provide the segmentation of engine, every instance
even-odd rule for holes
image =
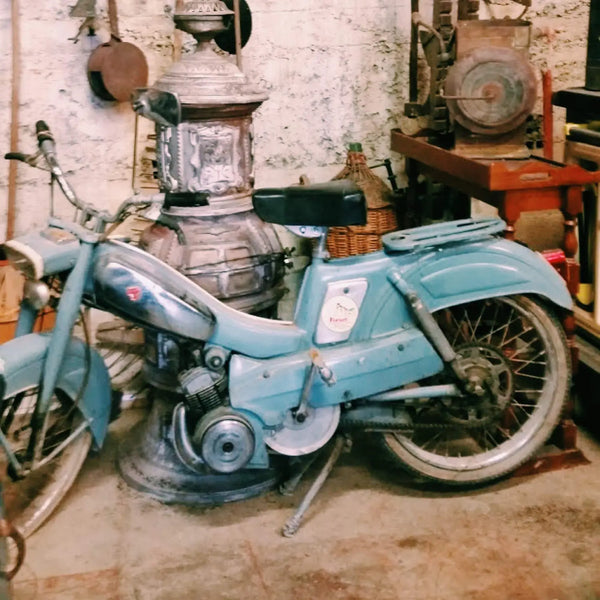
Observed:
[[[162,333],[146,332],[146,353],[144,370],[147,380],[158,389],[168,393],[176,390],[179,397],[184,399],[175,408],[173,416],[173,439],[177,456],[191,469],[203,473],[207,467],[216,473],[232,473],[245,467],[252,458],[255,448],[255,434],[252,425],[245,416],[229,407],[227,363],[230,353],[225,348],[178,339]]]
[[[197,367],[189,370],[185,371],[179,375],[179,383],[185,397],[185,402],[189,410],[193,416],[202,416],[214,409],[224,406],[227,402],[227,376],[224,369],[216,371],[210,369],[206,367]]]

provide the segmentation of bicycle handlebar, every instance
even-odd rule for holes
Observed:
[[[134,196],[122,202],[114,214],[104,210],[100,210],[89,204],[80,201],[64,174],[56,157],[56,147],[54,137],[45,121],[39,120],[35,125],[38,144],[40,152],[64,195],[71,204],[83,213],[83,220],[86,221],[90,218],[95,218],[105,224],[117,222],[122,219],[129,207],[134,206],[145,206],[162,201],[163,195],[161,194],[139,198]],[[24,154],[15,152],[6,154],[4,158],[23,161],[31,165],[35,163],[35,157],[31,157]]]

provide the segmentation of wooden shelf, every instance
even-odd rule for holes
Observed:
[[[419,162],[419,170],[448,185],[456,186],[466,193],[474,192],[474,197],[484,200],[495,192],[504,192],[516,190],[536,190],[569,186],[578,186],[600,181],[600,171],[588,171],[575,164],[568,165],[538,157],[533,157],[526,159],[499,159],[495,160],[467,158],[429,143],[425,137],[412,137],[402,134],[397,128],[391,132],[391,149]]]

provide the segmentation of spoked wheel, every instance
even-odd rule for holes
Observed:
[[[48,422],[42,452],[42,460],[48,458],[47,463],[33,470],[21,479],[16,478],[9,465],[9,476],[4,491],[8,517],[25,537],[31,535],[50,515],[58,505],[73,483],[87,455],[91,442],[90,430],[85,430],[61,451],[53,454],[60,446],[82,422],[82,417],[70,398],[58,390],[53,397],[48,416]],[[25,457],[31,433],[31,422],[38,390],[37,386],[3,399],[0,408],[0,427],[17,458],[21,460]]]
[[[563,330],[557,320],[536,302],[526,297],[517,296],[491,299],[448,308],[435,314],[436,319],[455,350],[461,365],[468,377],[468,393],[462,397],[433,400],[419,408],[410,408],[412,419],[411,430],[380,434],[384,445],[400,464],[428,478],[449,484],[477,484],[503,476],[519,466],[544,444],[560,418],[570,381],[570,358]]]

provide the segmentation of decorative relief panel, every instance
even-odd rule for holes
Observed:
[[[209,192],[211,196],[221,196],[250,189],[252,185],[252,161],[250,133],[251,119],[245,119],[231,126],[217,122],[183,123],[177,127],[160,127],[157,136],[158,173],[162,190],[174,192]]]

